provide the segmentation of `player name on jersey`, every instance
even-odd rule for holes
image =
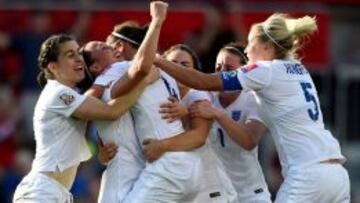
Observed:
[[[301,75],[308,74],[308,72],[301,64],[295,63],[284,63],[284,65],[286,69],[286,73],[288,74],[292,74]]]

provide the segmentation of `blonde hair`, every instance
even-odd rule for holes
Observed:
[[[254,24],[251,29],[257,32],[256,35],[258,39],[262,42],[269,42],[273,44],[276,51],[276,58],[281,59],[296,58],[296,52],[300,47],[302,39],[316,31],[317,31],[317,26],[315,17],[305,16],[300,18],[294,19],[285,14],[275,13],[263,22],[261,23]]]

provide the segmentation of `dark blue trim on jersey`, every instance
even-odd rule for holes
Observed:
[[[232,70],[234,71],[224,72],[220,72],[220,75],[223,82],[223,90],[227,91],[232,90],[241,90],[242,88],[242,87],[239,80],[238,79],[237,74],[238,74],[236,70]]]

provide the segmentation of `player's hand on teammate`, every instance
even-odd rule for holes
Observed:
[[[212,104],[208,101],[197,101],[192,104],[189,109],[189,113],[190,117],[200,117],[206,119],[215,119],[217,114],[218,114],[218,110],[212,106]]]
[[[163,119],[164,119],[169,123],[170,123],[176,120],[181,119],[186,116],[188,115],[188,108],[183,105],[175,98],[174,97],[170,97],[168,102],[161,104],[160,107],[159,113],[161,114],[162,118]]]
[[[112,159],[114,158],[118,150],[118,146],[114,143],[103,144],[100,140],[100,143],[98,143],[98,147],[99,151],[98,158],[100,162],[101,163],[105,165]]]
[[[146,160],[151,163],[152,162],[153,162],[160,158],[166,151],[162,145],[160,140],[154,139],[145,139],[142,144],[143,144],[143,155],[144,155]]]
[[[161,23],[166,19],[168,4],[166,2],[160,1],[154,1],[150,3],[150,14],[152,17],[152,19],[156,21]]]
[[[147,75],[145,79],[147,84],[151,84],[156,81],[160,78],[160,69],[154,66],[150,69],[150,71],[148,75]]]

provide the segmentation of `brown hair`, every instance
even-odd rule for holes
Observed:
[[[239,57],[240,59],[239,63],[245,65],[246,63],[247,65],[248,59],[245,53],[245,47],[243,45],[236,43],[232,42],[227,44],[222,48],[221,47],[220,51],[226,51],[230,53]]]
[[[195,51],[187,45],[183,44],[177,44],[172,46],[167,50],[165,51],[163,55],[166,57],[168,55],[173,51],[178,50],[184,51],[188,53],[191,57],[192,61],[194,65],[194,69],[199,70],[201,70],[201,64],[199,59]]]
[[[118,41],[118,40],[122,40],[127,42],[135,48],[138,48],[142,42],[146,34],[148,27],[142,27],[137,23],[133,21],[126,21],[122,23],[115,26],[111,34],[107,36],[106,43],[111,44],[112,44]]]
[[[48,70],[48,67],[49,63],[58,61],[58,57],[60,53],[60,45],[66,42],[70,41],[75,40],[72,36],[64,34],[60,34],[56,35],[53,35],[48,38],[43,42],[41,46],[40,51],[38,58],[38,63],[40,70],[40,72],[37,77],[37,80],[40,86],[40,87],[44,87],[47,83],[47,79],[52,79],[53,77],[52,73]]]

